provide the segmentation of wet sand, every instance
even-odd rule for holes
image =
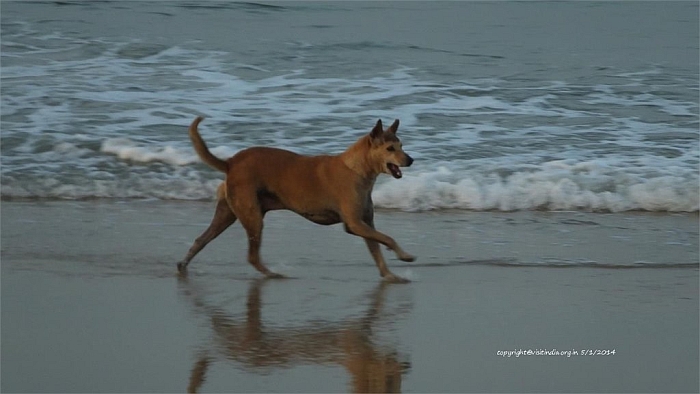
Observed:
[[[698,215],[681,214],[606,214],[531,212],[505,213],[479,212],[406,213],[378,211],[376,225],[418,258],[416,263],[402,263],[385,251],[391,270],[413,281],[409,284],[382,283],[362,240],[345,234],[340,226],[319,227],[289,213],[273,212],[267,216],[262,255],[270,268],[293,278],[284,280],[263,280],[245,261],[245,235],[236,224],[195,258],[186,277],[177,276],[175,266],[213,214],[213,203],[145,201],[113,202],[4,202],[2,206],[2,373],[2,392],[295,392],[401,391],[406,392],[698,392]]]

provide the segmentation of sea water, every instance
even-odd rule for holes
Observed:
[[[372,195],[377,206],[414,211],[441,209],[496,210],[670,211],[697,212],[699,207],[698,6],[696,2],[361,2],[257,3],[166,1],[97,2],[93,1],[22,2],[6,1],[2,3],[1,102],[2,199],[212,199],[223,175],[200,163],[190,144],[186,128],[196,115],[206,116],[199,131],[217,156],[226,157],[253,145],[275,146],[310,155],[341,152],[381,119],[387,124],[400,118],[399,137],[415,162],[398,181],[382,174]]]

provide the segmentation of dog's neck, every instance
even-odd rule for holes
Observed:
[[[379,172],[372,166],[368,156],[368,147],[370,144],[369,135],[365,135],[343,152],[339,156],[345,165],[365,181],[374,182],[379,174]]]

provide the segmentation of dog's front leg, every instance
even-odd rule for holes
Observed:
[[[376,264],[379,270],[382,277],[392,276],[393,275],[388,268],[382,254],[381,249],[378,242],[367,238],[364,238],[370,253]]]
[[[386,246],[394,251],[399,259],[403,261],[410,262],[414,261],[415,257],[405,252],[397,243],[393,238],[376,230],[356,216],[355,216],[344,219],[346,231],[352,234],[362,237],[367,241],[372,241],[378,242]],[[370,252],[377,262],[374,251],[373,253],[373,246],[368,242],[368,247],[370,247]],[[383,262],[383,257],[379,254],[379,255]]]
[[[379,274],[385,279],[391,281],[400,281],[400,278],[392,273],[386,265],[386,263],[382,254],[382,250],[379,246],[379,242],[368,238],[364,238],[366,244],[370,254],[372,257],[379,270]],[[362,219],[367,225],[376,230],[374,227],[374,210],[370,208],[366,211]],[[346,230],[350,231],[346,225]],[[369,205],[371,208],[371,200]]]

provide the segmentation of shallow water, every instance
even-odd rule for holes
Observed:
[[[309,154],[341,152],[379,119],[401,119],[400,133],[407,151],[417,160],[399,182],[382,176],[373,196],[378,206],[408,210],[451,208],[477,210],[601,210],[698,211],[698,5],[692,2],[528,3],[282,3],[278,4],[158,2],[6,2],[2,14],[2,198],[117,198],[210,199],[221,176],[199,164],[184,130],[196,114],[207,117],[200,130],[217,155],[224,157],[250,145],[273,145]]]
[[[23,269],[15,263],[11,269],[3,265],[2,332],[3,392],[397,392],[616,391],[693,392],[697,386],[697,269],[677,269],[613,271],[599,268],[563,269],[513,268],[476,265],[415,268],[421,278],[408,285],[382,285],[380,281],[356,280],[358,267],[333,267],[335,278],[301,278],[278,281],[262,281],[249,274],[237,279],[227,275],[214,276],[198,269],[185,280],[173,276],[157,278],[94,272],[90,278],[76,271],[60,274]],[[559,356],[500,356],[499,351],[561,351]],[[608,356],[582,356],[585,349],[616,351]]]
[[[408,284],[383,284],[362,240],[344,233],[342,226],[320,227],[290,213],[274,212],[267,216],[262,255],[269,268],[293,278],[264,281],[245,260],[246,237],[238,224],[217,238],[192,261],[187,278],[178,277],[175,266],[210,218],[213,202],[101,201],[2,202],[1,254],[2,372],[2,392],[395,392],[695,392],[698,386],[698,223],[696,214],[545,212],[446,212],[408,213],[379,210],[376,225],[419,259],[406,264],[385,253],[390,270],[413,281]],[[552,355],[503,357],[498,351],[569,352]],[[582,350],[615,350],[615,354],[582,357]]]

